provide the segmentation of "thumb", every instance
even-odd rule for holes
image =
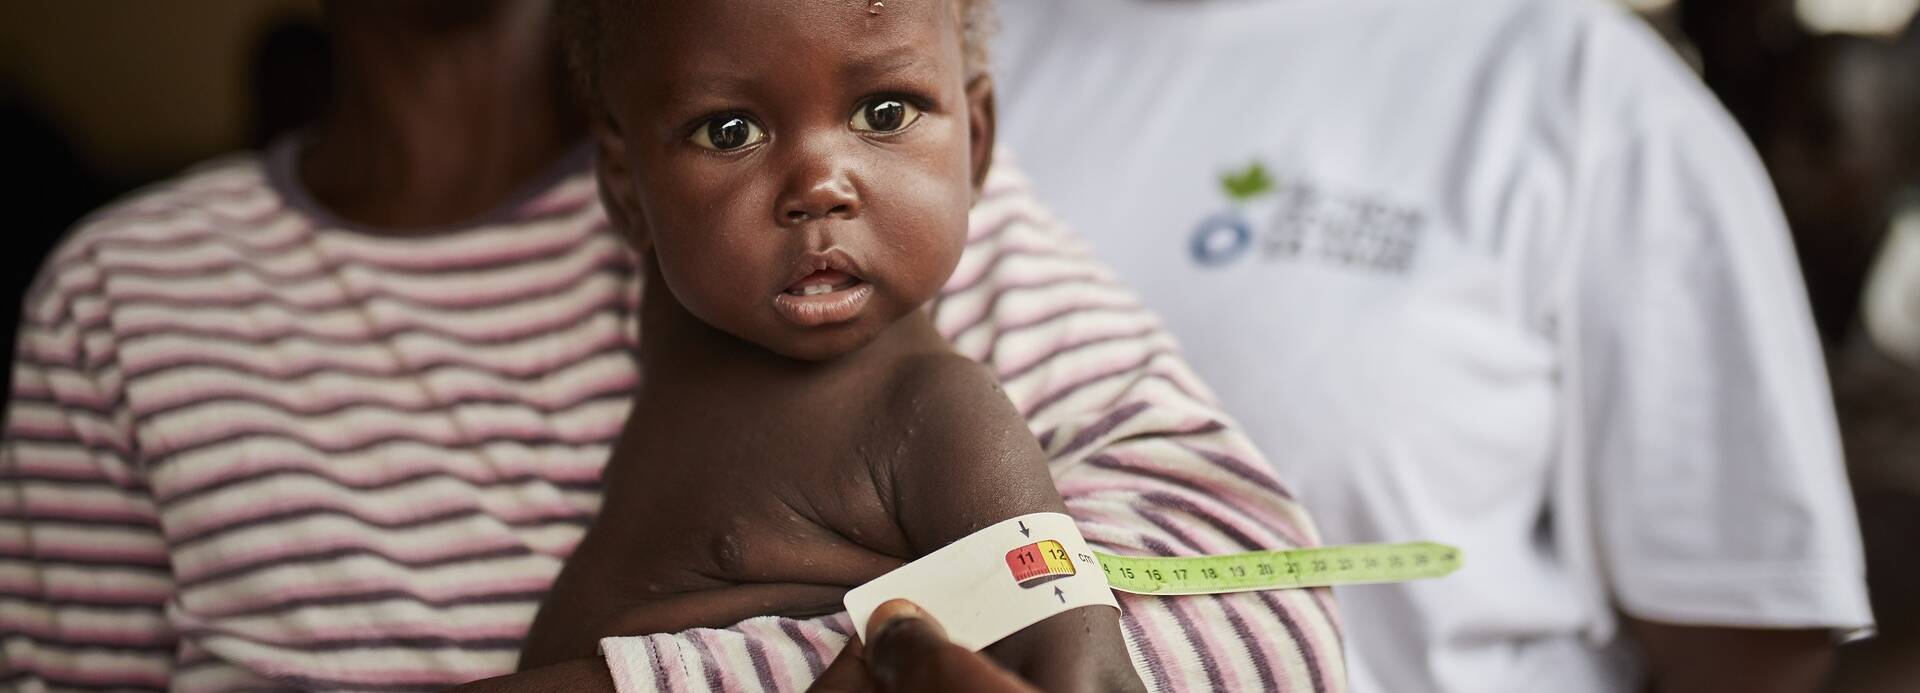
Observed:
[[[866,654],[872,676],[882,691],[1030,691],[1034,690],[984,656],[950,642],[944,629],[932,616],[909,601],[893,600],[880,605],[870,618]]]
[[[942,626],[916,604],[901,598],[882,603],[869,617],[866,657],[875,680],[886,690],[897,690],[902,672],[925,667],[938,657],[941,646],[952,647]]]

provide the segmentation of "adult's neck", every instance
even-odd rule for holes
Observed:
[[[513,0],[337,0],[326,7],[334,42],[335,76],[333,110],[314,127],[299,166],[301,180],[319,202],[347,220],[404,234],[404,230],[442,227],[468,221],[496,208],[530,179],[563,156],[584,134],[583,122],[566,96],[562,62],[551,39],[548,3]]]

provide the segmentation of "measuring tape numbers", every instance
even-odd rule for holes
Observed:
[[[1343,545],[1281,551],[1265,551],[1197,557],[1133,557],[1094,552],[1113,590],[1143,595],[1164,596],[1215,594],[1267,590],[1397,582],[1446,576],[1460,566],[1460,551],[1450,546],[1428,542],[1394,544]]]
[[[997,523],[850,591],[844,602],[862,641],[869,615],[883,602],[893,599],[909,599],[940,621],[953,643],[977,650],[1047,617],[1083,606],[1100,605],[1118,608],[1113,591],[1167,597],[1404,581],[1445,576],[1460,567],[1459,549],[1436,543],[1350,545],[1192,557],[1143,557],[1121,556],[1090,550],[1071,518],[1060,513],[1035,513]]]

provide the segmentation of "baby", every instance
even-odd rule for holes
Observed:
[[[576,60],[595,103],[599,179],[609,215],[643,256],[647,274],[640,330],[643,383],[606,473],[603,510],[557,580],[524,647],[522,669],[595,655],[597,638],[726,626],[757,615],[808,617],[839,612],[844,592],[997,521],[1026,513],[1065,510],[1037,443],[988,370],[950,350],[923,309],[954,271],[965,241],[969,210],[989,165],[996,117],[981,44],[987,0],[586,0],[572,8]],[[1082,608],[1047,619],[987,649],[993,659],[1048,690],[1139,690],[1113,609]]]

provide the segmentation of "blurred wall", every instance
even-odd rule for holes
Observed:
[[[67,130],[87,163],[102,177],[128,183],[149,180],[216,153],[245,147],[250,128],[246,95],[249,58],[269,23],[289,16],[319,18],[319,0],[166,0],[162,2],[127,0],[0,1],[0,77]]]

